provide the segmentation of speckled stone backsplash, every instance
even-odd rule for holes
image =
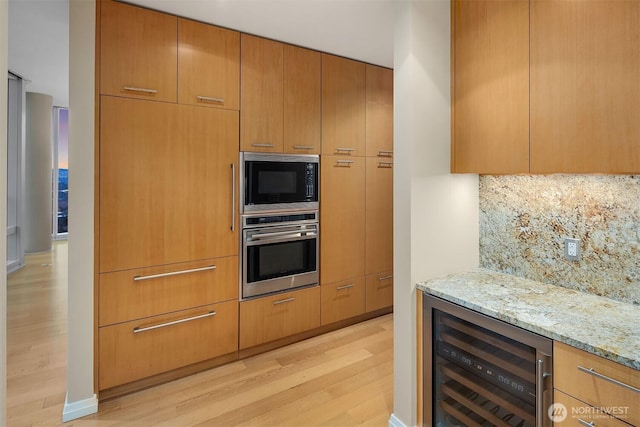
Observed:
[[[640,304],[640,176],[553,175],[549,176],[480,176],[480,266],[491,270],[503,272],[533,280],[583,291],[629,303]],[[578,262],[567,261],[563,254],[565,237],[581,239],[582,260]]]

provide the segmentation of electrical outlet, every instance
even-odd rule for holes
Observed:
[[[565,258],[571,261],[580,261],[581,257],[581,252],[580,243],[581,243],[579,239],[565,238],[564,251]]]

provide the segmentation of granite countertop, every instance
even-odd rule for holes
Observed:
[[[453,274],[418,283],[417,288],[426,293],[504,321],[530,331],[584,350],[635,369],[640,370],[640,306],[616,301],[611,299],[522,278],[481,268]]]

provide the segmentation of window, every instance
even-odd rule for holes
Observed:
[[[54,107],[54,136],[53,157],[54,161],[53,170],[53,234],[54,239],[66,239],[68,231],[68,109],[64,108]]]

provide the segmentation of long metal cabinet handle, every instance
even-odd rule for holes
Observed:
[[[640,393],[640,389],[633,386],[617,380],[607,376],[599,373],[594,370],[594,368],[586,368],[579,365],[578,368],[581,371],[592,375],[596,377],[628,389],[637,393]]]
[[[296,299],[293,297],[289,298],[287,298],[282,300],[276,301],[273,302],[273,305],[277,305],[294,301]]]
[[[207,313],[187,318],[169,322],[164,323],[152,326],[141,328],[136,326],[133,330],[134,333],[139,333],[152,330],[174,325],[182,323],[200,319],[213,316],[217,314],[214,310]]]
[[[354,152],[355,150],[355,148],[345,147],[337,147],[336,150],[336,152]]]
[[[299,149],[310,150],[315,148],[314,146],[308,145],[294,145],[293,148],[295,149]]]
[[[339,165],[343,165],[350,166],[352,164],[356,162],[352,160],[336,160],[336,164]]]
[[[388,279],[392,279],[393,277],[393,275],[386,275],[388,276],[383,276],[378,278],[379,281],[387,280]]]
[[[232,191],[231,214],[231,232],[235,231],[235,208],[236,200],[235,196],[236,190],[235,164],[233,163],[231,164],[232,184]]]
[[[145,88],[133,87],[123,87],[124,90],[129,91],[146,93],[151,94],[157,94],[159,90]]]
[[[224,103],[224,99],[222,98],[211,97],[203,96],[196,96],[197,99],[201,101],[210,102],[220,103]]]
[[[264,147],[268,148],[276,146],[274,144],[264,143],[252,143],[252,146],[257,147]]]
[[[171,272],[152,275],[142,276],[134,276],[133,281],[139,281],[170,276],[185,274],[196,272],[211,270],[216,269],[216,265],[210,265],[210,266],[199,268],[183,270]]]
[[[536,366],[536,427],[543,427],[544,423],[545,411],[543,407],[544,405],[543,393],[544,393],[544,359],[538,359]]]
[[[349,285],[345,285],[337,287],[336,290],[342,290],[352,288],[355,286],[352,284],[347,284]]]
[[[583,425],[586,427],[594,427],[596,426],[595,421],[588,422],[579,418],[577,420],[579,424]]]
[[[379,150],[378,152],[378,156],[385,157],[390,157],[393,155],[393,151],[389,150]]]
[[[392,168],[393,166],[393,162],[379,162],[378,165],[378,167],[383,168]]]

